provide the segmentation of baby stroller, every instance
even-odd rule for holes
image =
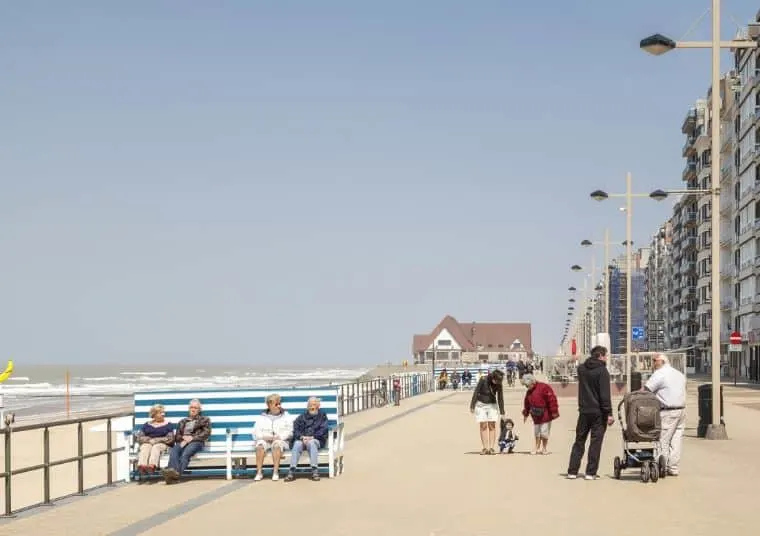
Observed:
[[[659,442],[661,430],[660,411],[660,403],[654,394],[647,392],[634,392],[626,395],[618,406],[618,419],[622,427],[623,443],[623,457],[614,457],[614,478],[620,479],[622,470],[630,468],[639,468],[641,481],[645,483],[650,482],[656,482],[661,478],[665,478],[667,471],[667,460],[659,451]],[[621,413],[621,407],[625,407],[625,421]]]

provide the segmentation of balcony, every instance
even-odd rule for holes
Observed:
[[[694,127],[696,126],[697,116],[697,109],[690,109],[687,113],[682,124],[682,134],[688,134],[693,131]]]
[[[720,241],[720,245],[723,247],[731,247],[733,244],[735,240],[733,234],[729,232],[721,236]]]
[[[688,335],[687,336],[683,338],[683,344],[686,346],[692,346],[696,344],[696,336]]]
[[[684,274],[688,274],[696,271],[696,262],[694,261],[684,261],[681,265],[681,273]]]
[[[736,300],[732,297],[727,297],[729,298],[725,298],[721,299],[720,306],[721,306],[721,310],[731,310],[735,308]]]
[[[689,136],[686,141],[682,149],[682,156],[685,157],[694,152],[696,152],[695,149],[694,144],[697,139],[693,136]]]
[[[697,164],[696,160],[688,160],[682,173],[682,178],[685,182],[691,177],[696,177]]]
[[[698,215],[697,216],[697,211],[688,211],[683,215],[683,219],[684,225],[687,225],[692,224],[690,225],[696,224]]]
[[[745,169],[747,165],[753,161],[756,155],[756,151],[755,148],[750,148],[742,157],[740,163],[739,170],[737,171],[741,172]]]
[[[734,147],[734,140],[733,133],[723,133],[721,137],[721,152],[726,152],[731,151]]]
[[[753,222],[748,224],[746,224],[740,228],[739,239],[740,244],[745,242],[748,240],[753,238],[755,230],[755,226]]]
[[[697,243],[697,237],[695,236],[688,236],[683,240],[681,245],[683,249],[688,249],[696,247]]]
[[[698,332],[696,338],[698,342],[703,343],[710,339],[710,333],[709,329],[703,329]]]
[[[754,313],[760,312],[760,294],[756,294],[753,301],[753,312],[756,312]]]
[[[753,260],[749,260],[742,262],[739,268],[739,278],[742,279],[750,276],[754,274],[754,268],[755,264]]]
[[[735,265],[731,264],[732,265],[722,266],[720,272],[721,277],[726,278],[734,278],[737,274],[737,270]]]
[[[753,200],[754,192],[754,186],[751,186],[741,190],[739,198],[739,205],[742,206],[746,203]]]
[[[700,183],[704,178],[710,177],[711,173],[711,164],[707,163],[709,164],[704,165],[697,170],[697,175],[699,181],[700,179]]]

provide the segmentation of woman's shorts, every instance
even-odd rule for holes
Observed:
[[[534,424],[534,436],[543,438],[548,439],[550,435],[551,426],[551,422],[548,422],[540,424]]]
[[[475,406],[475,412],[476,421],[480,423],[485,422],[495,422],[499,420],[499,410],[497,404],[486,404],[481,402],[477,402]]]

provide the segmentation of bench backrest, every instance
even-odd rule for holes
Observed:
[[[292,419],[305,412],[308,399],[317,396],[321,401],[321,410],[326,413],[330,428],[337,426],[340,421],[338,413],[338,390],[335,386],[325,388],[289,388],[260,390],[255,389],[179,391],[156,391],[134,393],[135,430],[139,429],[143,423],[150,421],[150,408],[155,404],[164,405],[167,420],[175,424],[188,415],[189,402],[195,398],[201,401],[204,415],[211,419],[212,433],[204,449],[208,451],[226,451],[227,428],[232,432],[233,450],[250,450],[253,446],[253,436],[254,421],[266,408],[265,398],[274,392],[280,394],[283,408],[291,415]]]

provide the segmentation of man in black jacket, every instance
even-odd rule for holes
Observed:
[[[496,422],[501,415],[502,420],[505,416],[503,393],[503,384],[504,372],[497,369],[480,378],[474,390],[469,410],[474,413],[479,424],[482,447],[481,455],[495,454],[495,448],[497,436],[496,429]]]
[[[591,356],[578,366],[578,394],[579,414],[576,427],[576,437],[571,453],[567,474],[567,478],[576,479],[584,453],[586,440],[590,433],[590,439],[585,480],[594,480],[599,478],[597,474],[602,445],[606,427],[613,423],[610,389],[610,377],[606,367],[607,355],[607,349],[601,346],[595,346],[591,352]]]

